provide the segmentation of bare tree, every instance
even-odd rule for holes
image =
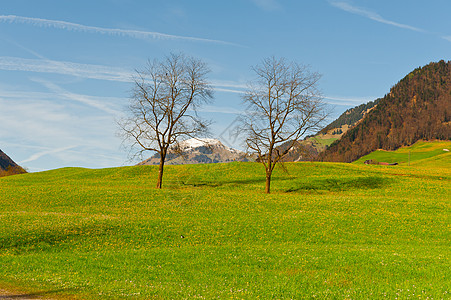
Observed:
[[[244,102],[248,105],[248,109],[243,116],[238,127],[239,133],[244,135],[247,148],[258,156],[258,161],[264,165],[266,173],[266,183],[265,192],[270,193],[271,176],[275,166],[290,150],[301,137],[318,129],[326,115],[320,92],[318,91],[317,84],[321,76],[317,73],[310,72],[308,67],[299,65],[293,62],[287,63],[285,59],[272,57],[263,60],[261,64],[252,68],[257,76],[255,81],[248,86],[248,90],[243,97]],[[279,146],[287,142],[289,146],[282,151]]]
[[[130,142],[133,155],[140,155],[145,151],[156,151],[160,157],[157,187],[161,189],[165,159],[171,145],[176,146],[181,138],[200,136],[206,133],[208,128],[208,123],[200,119],[196,112],[201,104],[208,102],[212,97],[212,90],[206,78],[209,70],[206,64],[200,60],[180,54],[171,54],[163,60],[148,61],[146,68],[141,71],[136,71],[133,91],[130,101],[128,116],[119,122],[124,141]]]

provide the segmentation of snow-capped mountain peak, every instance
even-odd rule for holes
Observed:
[[[193,148],[201,147],[203,146],[222,145],[222,144],[219,140],[208,138],[192,138],[182,142],[179,144],[182,149]]]
[[[216,139],[206,138],[191,138],[171,147],[166,157],[166,164],[185,164],[208,163],[220,163],[236,161],[248,161],[252,159],[243,152],[226,146],[223,143]],[[158,153],[138,164],[143,165],[152,165],[159,164],[160,157]]]

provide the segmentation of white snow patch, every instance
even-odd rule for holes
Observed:
[[[212,145],[221,144],[221,142],[217,140],[213,139],[205,138],[191,138],[180,143],[180,146],[183,148],[195,148],[203,146],[207,146]]]
[[[227,150],[233,153],[239,153],[243,152],[226,146],[220,141],[216,139],[206,138],[191,138],[180,143],[180,147],[184,150],[188,150],[204,146],[208,147],[210,146],[214,146],[222,148]]]

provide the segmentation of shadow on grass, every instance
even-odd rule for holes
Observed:
[[[182,182],[183,185],[196,187],[200,187],[204,186],[209,187],[218,187],[228,185],[239,185],[258,184],[265,183],[266,179],[264,178],[255,178],[253,179],[245,179],[229,180],[209,182],[205,181],[191,182]],[[293,180],[293,178],[281,178],[273,177],[270,182],[286,181]]]
[[[243,185],[249,184],[265,182],[265,178],[257,178],[255,179],[242,179],[234,180],[214,181],[215,182],[204,181],[182,182],[183,185],[197,187],[207,186],[208,187],[217,187],[227,185],[240,185],[245,184]]]
[[[12,250],[18,252],[29,252],[46,250],[56,245],[58,245],[67,241],[72,241],[92,237],[96,237],[108,235],[116,229],[116,226],[101,224],[94,224],[96,225],[91,225],[79,227],[49,228],[43,231],[39,231],[16,233],[14,236],[0,237],[0,250]]]
[[[389,180],[381,177],[359,177],[357,178],[335,178],[319,179],[306,183],[301,183],[297,186],[288,188],[285,192],[317,191],[336,191],[334,192],[342,191],[358,189],[378,189],[383,187],[389,184]]]
[[[48,296],[64,293],[70,292],[76,290],[73,288],[69,289],[62,289],[46,291],[35,292],[27,293],[28,292],[22,293],[13,292],[5,295],[0,294],[0,299],[49,299]],[[1,289],[0,292],[1,294]]]
[[[286,189],[285,192],[299,192],[306,191],[310,192],[321,191],[343,191],[357,189],[378,189],[388,185],[391,181],[385,178],[377,176],[373,176],[371,177],[338,178],[324,178],[302,183],[296,182],[297,185]],[[251,179],[242,179],[218,181],[204,181],[182,182],[182,185],[196,187],[218,187],[228,185],[237,185],[235,186],[243,185],[243,187],[249,184],[265,184],[265,178],[253,178]],[[292,181],[295,179],[285,177],[287,178],[272,178],[271,183],[277,182]]]

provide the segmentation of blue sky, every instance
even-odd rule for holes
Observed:
[[[16,0],[2,2],[0,13],[0,148],[17,162],[32,172],[69,166],[96,168],[131,165],[117,135],[116,121],[123,114],[132,87],[131,74],[145,64],[148,59],[162,58],[171,52],[181,52],[204,60],[211,68],[210,79],[215,89],[215,102],[203,109],[202,115],[214,121],[212,129],[214,136],[230,146],[240,147],[227,130],[243,107],[240,96],[248,81],[254,79],[250,67],[271,55],[298,62],[323,75],[319,85],[327,103],[333,106],[332,117],[336,117],[346,109],[385,95],[394,84],[415,68],[440,59],[449,60],[451,52],[451,2],[447,0],[415,1],[325,0],[284,1],[280,0],[184,1],[105,0],[91,1]]]

